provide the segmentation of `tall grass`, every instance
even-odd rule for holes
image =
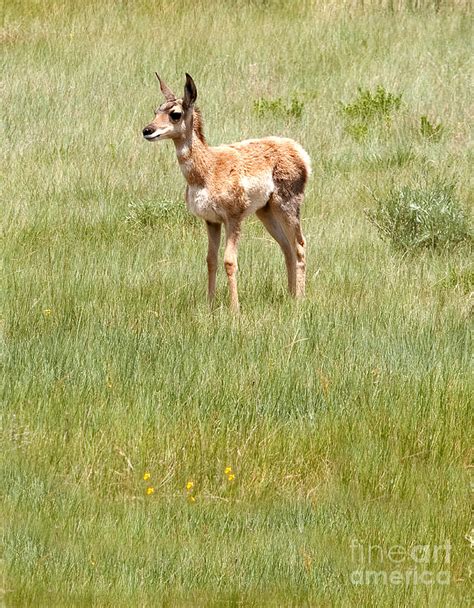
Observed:
[[[4,313],[1,327],[4,356],[3,462],[5,603],[12,606],[302,605],[321,606],[468,606],[469,442],[472,343],[470,336],[472,277],[467,248],[402,258],[381,241],[364,216],[368,192],[405,183],[421,172],[428,180],[456,180],[463,205],[473,198],[469,179],[471,20],[466,3],[195,2],[182,4],[155,2],[10,2],[3,7],[4,124],[1,144],[5,170],[3,189]],[[183,183],[171,145],[148,145],[140,134],[159,98],[153,72],[157,70],[179,91],[185,70],[195,77],[209,141],[215,143],[273,134],[295,137],[313,158],[314,173],[302,215],[309,246],[308,296],[299,306],[286,297],[283,256],[255,219],[246,223],[239,257],[242,315],[231,319],[222,271],[216,311],[205,303],[205,229],[183,211]],[[450,584],[354,585],[350,573],[365,566],[351,551],[352,540],[380,547],[453,544],[449,564],[431,561],[426,568],[449,570]],[[356,141],[346,130],[339,104],[380,85],[404,100],[395,118]],[[260,99],[301,103],[299,114],[253,110]],[[433,117],[445,127],[436,140],[419,135],[420,116]],[[379,558],[373,570],[424,568],[408,559],[399,566]]]

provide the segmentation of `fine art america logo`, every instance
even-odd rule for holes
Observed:
[[[449,568],[451,552],[451,544],[448,540],[444,544],[434,545],[429,544],[421,545],[412,545],[408,547],[397,545],[386,547],[379,545],[365,545],[355,538],[351,542],[351,560],[354,567],[350,574],[350,580],[355,585],[437,585],[450,585],[450,572]]]

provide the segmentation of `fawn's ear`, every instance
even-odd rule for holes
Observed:
[[[186,109],[193,105],[196,100],[197,96],[197,90],[194,82],[191,76],[186,72],[186,80],[184,90],[183,106]]]
[[[159,82],[161,91],[167,101],[171,101],[176,99],[175,95],[162,79],[160,77],[156,71],[155,74]]]

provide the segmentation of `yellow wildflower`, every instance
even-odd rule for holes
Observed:
[[[228,476],[228,480],[231,481],[233,481],[235,479],[235,475],[233,474],[229,474]]]
[[[147,495],[151,495],[153,494],[155,490],[154,491],[154,487],[149,486],[146,491]]]
[[[143,479],[146,481],[150,479],[151,475],[149,472],[145,472],[143,476]]]
[[[232,468],[229,466],[227,466],[224,471],[225,474],[228,475],[232,472]]]
[[[52,313],[52,309],[44,309],[43,312],[44,316],[50,316]]]
[[[194,496],[189,496],[189,501],[193,503],[197,500],[196,499]]]
[[[194,485],[193,481],[189,480],[191,481],[188,481],[186,485],[186,488],[189,492],[194,486]]]

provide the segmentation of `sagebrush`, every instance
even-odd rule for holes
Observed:
[[[422,248],[443,249],[457,245],[462,242],[471,243],[472,235],[469,216],[456,195],[456,184],[437,181],[432,184],[419,187],[406,186],[402,187],[393,187],[385,197],[376,197],[376,209],[366,211],[368,218],[377,228],[381,237],[389,241],[396,248],[402,250],[414,250]]]

